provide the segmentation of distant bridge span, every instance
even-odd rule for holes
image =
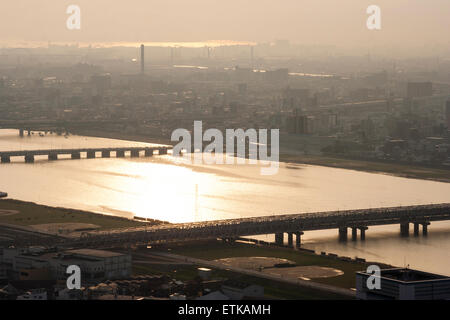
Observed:
[[[158,155],[167,154],[168,149],[169,150],[173,148],[170,146],[156,146],[152,147],[119,147],[97,148],[87,148],[65,149],[49,149],[33,150],[11,151],[0,152],[0,163],[7,163],[11,162],[11,157],[24,157],[26,163],[30,163],[34,162],[36,156],[48,156],[48,160],[57,160],[59,155],[71,155],[71,159],[81,159],[81,153],[86,153],[86,157],[90,159],[92,158],[96,158],[96,152],[101,153],[101,158],[108,158],[111,156],[111,152],[115,152],[116,157],[124,157],[126,152],[130,153],[131,157],[139,157],[141,152],[143,152],[147,158],[154,155],[154,151],[158,151]]]
[[[422,226],[423,235],[427,234],[427,228],[431,221],[439,221],[450,220],[450,203],[440,204],[351,210],[270,216],[261,217],[191,223],[171,224],[149,227],[130,228],[125,230],[101,231],[93,231],[85,233],[80,238],[73,238],[66,241],[66,245],[88,247],[92,246],[132,244],[154,244],[170,242],[178,242],[189,240],[222,238],[234,239],[244,236],[275,234],[275,243],[284,244],[284,233],[288,233],[288,245],[293,246],[293,235],[296,235],[296,246],[300,246],[300,238],[304,231],[331,229],[339,229],[339,240],[346,241],[348,228],[352,230],[352,240],[357,241],[357,231],[360,230],[361,239],[365,240],[365,232],[369,226],[400,224],[401,236],[408,236],[410,223],[414,224],[414,235],[419,236],[419,226]]]

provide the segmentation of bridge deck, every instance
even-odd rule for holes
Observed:
[[[170,146],[155,146],[151,147],[119,147],[97,148],[85,148],[63,149],[52,149],[30,150],[8,151],[0,151],[0,157],[30,156],[34,156],[54,154],[68,154],[86,152],[101,152],[124,151],[122,152],[131,151],[135,151],[158,150],[167,150],[173,148]]]
[[[132,228],[124,230],[102,231],[94,231],[86,233],[79,239],[72,239],[77,243],[86,245],[105,242],[110,243],[124,243],[128,242],[139,243],[147,243],[151,242],[202,239],[222,237],[235,237],[277,233],[330,229],[344,227],[363,227],[377,225],[384,225],[408,222],[422,222],[450,220],[450,202],[445,204],[425,205],[352,210],[298,214],[227,220],[212,221],[193,223],[169,224],[160,226]]]

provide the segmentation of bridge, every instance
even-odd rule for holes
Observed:
[[[66,149],[50,149],[36,150],[10,151],[0,152],[0,163],[10,163],[12,157],[23,157],[26,163],[33,163],[36,156],[47,156],[49,160],[57,160],[59,155],[71,155],[71,159],[81,159],[81,154],[85,153],[88,159],[96,158],[96,153],[101,153],[101,158],[109,158],[114,151],[116,158],[125,157],[125,153],[129,152],[131,157],[139,157],[142,152],[146,157],[150,157],[154,155],[155,151],[157,151],[159,155],[167,154],[168,150],[173,148],[170,146],[156,146],[154,147],[121,147],[99,148],[88,148]]]
[[[378,208],[325,212],[283,215],[248,218],[190,223],[168,224],[149,227],[142,227],[104,231],[90,231],[64,241],[64,245],[86,247],[98,247],[128,244],[139,245],[144,245],[205,239],[215,239],[219,238],[232,240],[240,237],[269,234],[275,234],[275,242],[280,245],[284,245],[284,234],[288,234],[288,246],[294,246],[293,239],[295,234],[297,247],[301,246],[301,236],[307,231],[330,229],[337,229],[340,241],[347,241],[348,235],[348,230],[351,230],[351,240],[356,241],[359,230],[361,240],[365,240],[365,233],[369,226],[399,224],[401,236],[409,236],[409,226],[413,223],[415,236],[419,236],[419,229],[421,225],[423,235],[427,235],[429,224],[433,221],[439,221],[450,220],[450,203],[441,204]]]
[[[22,138],[26,133],[29,137],[32,132],[55,132],[60,134],[74,130],[94,128],[103,128],[112,125],[127,125],[136,127],[144,121],[139,120],[129,119],[103,120],[62,120],[40,119],[34,120],[0,120],[0,129],[19,129],[19,134]],[[146,123],[155,122],[160,122],[160,119],[150,119],[145,121]]]

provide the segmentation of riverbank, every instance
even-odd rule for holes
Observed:
[[[372,161],[347,159],[334,157],[311,155],[280,154],[280,161],[290,163],[315,165],[354,170],[366,172],[387,174],[407,178],[429,180],[450,183],[450,170],[411,165],[388,163]]]
[[[300,164],[305,164],[332,167],[366,172],[386,174],[407,178],[429,180],[450,183],[450,169],[434,168],[422,166],[401,164],[372,161],[362,160],[357,160],[317,155],[302,155],[294,152],[292,153],[280,153],[280,162]],[[114,132],[109,132],[94,130],[78,130],[76,134],[88,136],[133,141],[169,145],[175,144],[166,138],[158,138],[135,134],[130,134]]]
[[[96,226],[97,229],[102,230],[135,227],[146,225],[157,225],[165,223],[157,220],[142,222],[119,217],[79,210],[41,205],[32,202],[28,202],[11,199],[2,199],[0,202],[0,213],[5,213],[0,215],[0,223],[21,226],[34,226],[54,224],[63,225],[87,225]]]

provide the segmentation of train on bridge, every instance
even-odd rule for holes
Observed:
[[[215,239],[219,238],[232,240],[247,236],[270,234],[275,234],[275,244],[284,245],[284,234],[288,234],[288,245],[293,247],[293,236],[296,235],[296,246],[299,247],[301,243],[301,236],[306,231],[330,229],[337,229],[340,241],[347,241],[348,230],[352,230],[352,240],[356,242],[358,229],[361,240],[365,240],[365,233],[369,226],[399,224],[401,236],[409,236],[409,224],[414,224],[414,235],[419,236],[419,227],[422,226],[423,235],[427,235],[429,224],[433,221],[441,221],[450,220],[450,203],[441,204],[365,209],[325,212],[294,214],[225,220],[175,224],[170,224],[148,227],[142,227],[104,231],[95,231],[83,233],[79,238],[73,238],[65,240],[65,245],[71,246],[92,247],[110,246],[128,244],[136,245],[141,244],[146,245],[173,242],[180,242],[192,240]]]

